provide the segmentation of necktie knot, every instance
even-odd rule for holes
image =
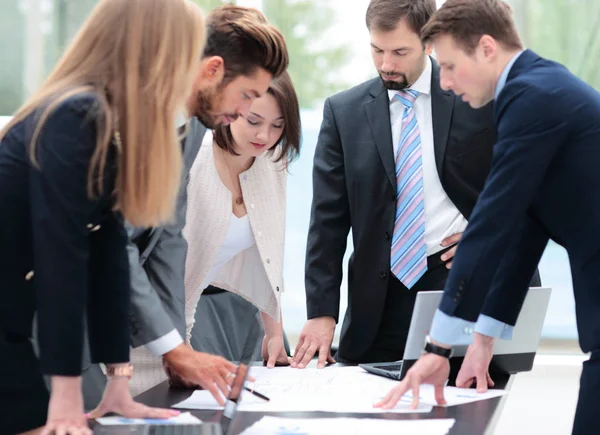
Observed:
[[[411,89],[407,89],[407,90],[398,91],[397,95],[400,100],[404,106],[408,109],[414,108],[413,107],[414,103],[419,94],[419,92]]]

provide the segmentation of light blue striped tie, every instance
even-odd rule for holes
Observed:
[[[423,275],[427,269],[423,177],[420,133],[413,105],[419,93],[413,90],[405,90],[398,93],[396,97],[402,102],[405,107],[402,118],[401,136],[396,155],[396,166],[397,194],[395,221],[391,250],[391,271],[409,290]]]

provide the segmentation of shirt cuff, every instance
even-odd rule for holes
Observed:
[[[155,357],[161,356],[172,350],[184,342],[176,328],[173,330],[161,337],[146,344],[145,346]]]
[[[507,324],[501,322],[495,319],[485,315],[481,314],[478,318],[477,322],[475,326],[475,332],[488,336],[502,339],[507,340],[511,340],[514,327]]]
[[[475,323],[464,320],[456,317],[452,317],[444,313],[438,309],[434,316],[430,332],[430,336],[434,341],[451,346],[458,345],[470,345],[472,342]]]

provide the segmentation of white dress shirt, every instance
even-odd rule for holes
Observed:
[[[442,186],[437,170],[435,159],[432,118],[431,85],[432,66],[431,59],[427,56],[425,69],[410,89],[420,92],[414,104],[414,109],[420,133],[422,156],[425,219],[425,236],[428,257],[444,249],[440,244],[444,239],[456,233],[463,232],[467,225],[466,220],[447,195]],[[396,157],[401,136],[402,118],[405,108],[401,101],[395,97],[399,91],[388,90],[390,102],[390,120],[394,153]]]

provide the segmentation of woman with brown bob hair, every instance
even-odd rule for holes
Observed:
[[[188,0],[101,0],[41,88],[21,107],[0,134],[0,336],[0,433],[38,432],[68,434],[91,434],[83,409],[81,378],[84,324],[87,324],[92,361],[106,364],[109,381],[95,416],[110,412],[132,417],[170,417],[174,412],[149,408],[133,401],[127,384],[132,371],[129,362],[129,310],[130,284],[124,219],[137,226],[155,226],[172,219],[180,178],[181,152],[175,126],[176,114],[182,112],[197,70],[204,43],[204,19],[200,9]],[[37,313],[39,359],[31,345],[33,314]],[[51,376],[51,395],[46,389],[42,374]]]
[[[280,299],[284,290],[283,273],[286,203],[286,182],[288,165],[300,152],[301,129],[298,99],[289,74],[285,73],[273,80],[267,93],[253,102],[248,116],[240,118],[229,126],[217,129],[212,137],[208,134],[190,173],[189,196],[186,225],[184,232],[189,244],[185,274],[187,340],[201,351],[218,354],[232,360],[238,360],[245,340],[249,322],[262,321],[265,332],[262,348],[257,353],[269,367],[289,363],[284,344]],[[194,328],[195,318],[199,322]]]

